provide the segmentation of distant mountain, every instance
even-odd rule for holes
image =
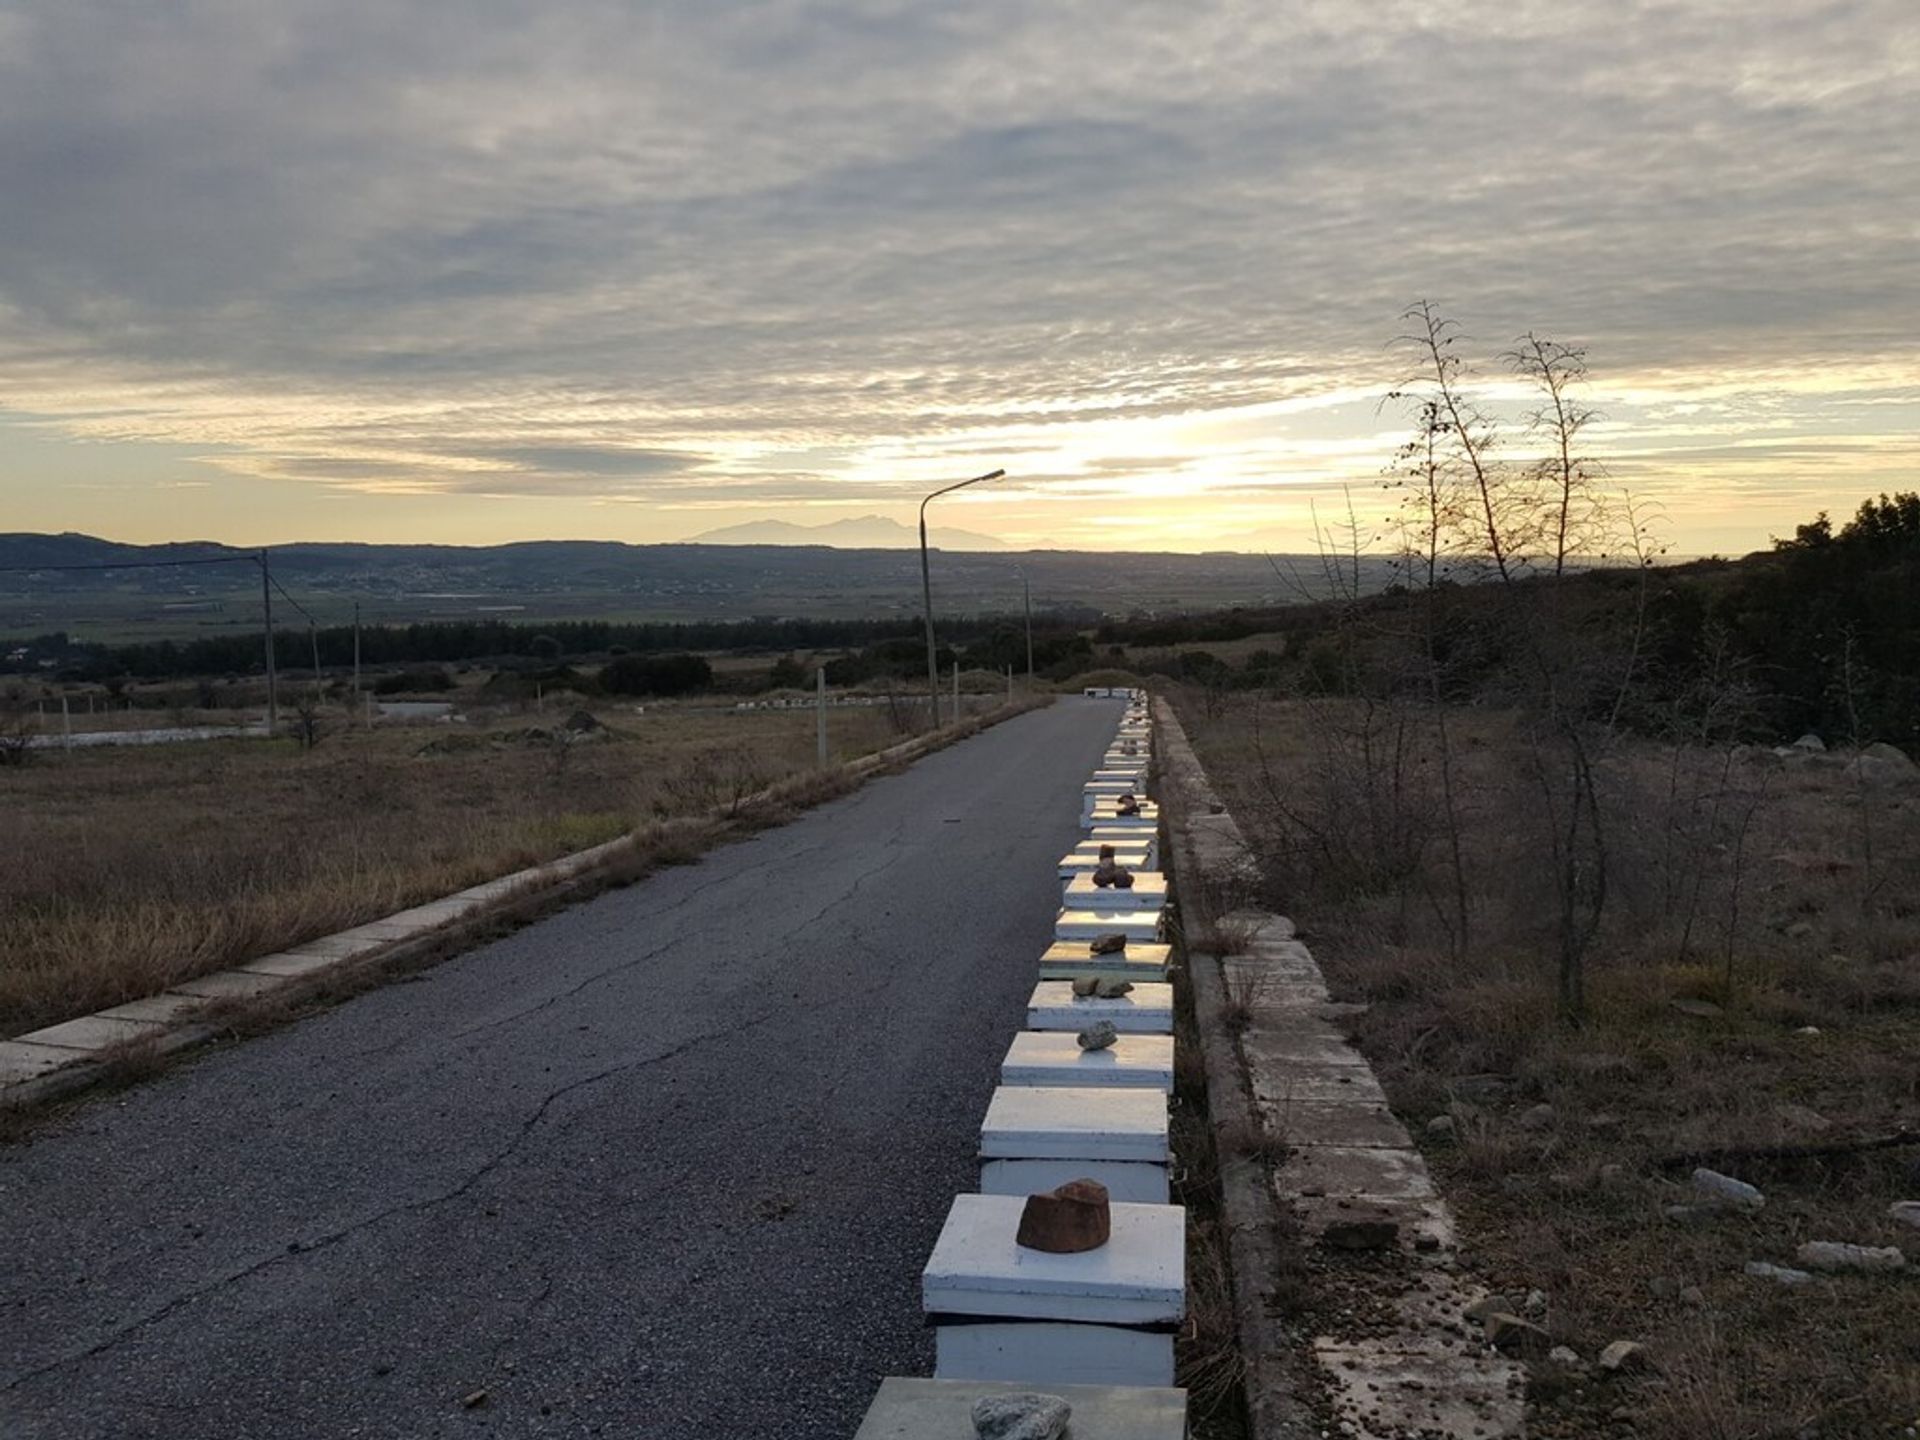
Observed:
[[[917,619],[922,609],[919,556],[904,542],[910,527],[881,521],[772,528],[811,543],[713,543],[748,526],[706,537],[707,544],[632,545],[606,541],[534,541],[488,546],[305,542],[270,547],[277,621],[298,629],[310,614],[323,627],[362,618],[384,624],[601,619],[706,621],[763,617]],[[202,541],[146,546],[71,534],[0,533],[0,638],[28,638],[61,630],[86,641],[175,638],[258,627],[262,589],[256,551]],[[940,616],[1020,614],[1027,579],[1035,613],[1090,625],[1102,617],[1283,604],[1324,588],[1318,557],[1134,552],[973,550],[991,539],[942,530],[931,575]],[[887,543],[855,549],[848,528],[875,524]],[[1365,588],[1381,588],[1392,578],[1386,561],[1366,559]]]
[[[777,520],[750,522],[701,533],[685,543],[719,545],[827,546],[844,549],[918,548],[918,528],[876,514],[813,525],[803,525]],[[929,532],[929,544],[944,551],[1004,552],[1012,547],[997,538],[959,529],[932,527]]]

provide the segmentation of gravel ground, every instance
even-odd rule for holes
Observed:
[[[433,970],[81,1110],[62,1128],[0,1153],[0,1437],[427,1437],[432,1436],[847,1437],[885,1373],[928,1374],[932,1347],[918,1315],[918,1275],[954,1192],[974,1188],[977,1129],[1058,907],[1053,862],[1075,839],[1079,787],[1111,732],[1119,705],[1074,698],[1001,725],[785,826],[566,912]]]

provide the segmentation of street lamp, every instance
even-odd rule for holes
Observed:
[[[924,614],[931,714],[934,729],[939,727],[939,685],[931,594],[926,515],[927,505],[935,498],[972,485],[1005,477],[1004,468],[949,485],[928,494],[921,502],[919,509],[919,535],[923,582]]]

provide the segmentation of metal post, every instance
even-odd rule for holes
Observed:
[[[353,633],[353,690],[356,696],[361,692],[361,615],[359,602],[355,602],[354,608]]]
[[[817,667],[817,761],[819,766],[824,768],[828,763],[827,700],[827,686],[824,666]]]
[[[960,667],[957,659],[953,662],[952,679],[953,700],[952,711],[952,720],[957,724],[961,718],[959,678]]]
[[[69,702],[68,696],[63,692],[61,696],[61,702],[63,725],[66,747],[71,748],[73,735]]]
[[[939,717],[936,643],[931,604],[930,572],[926,518],[926,506],[932,498],[931,494],[921,502],[919,513],[919,538],[923,583],[923,610],[927,658],[931,728],[939,729]]]
[[[320,665],[317,641],[317,628],[314,622],[310,619],[309,626],[313,668],[313,686],[316,696],[319,692],[321,687]]]
[[[267,734],[270,739],[277,732],[277,698],[270,573],[268,551],[263,547],[259,553],[262,578],[265,635],[265,657],[268,697]]]
[[[1009,664],[1007,667],[1007,703],[1011,705],[1014,698],[1013,667]]]

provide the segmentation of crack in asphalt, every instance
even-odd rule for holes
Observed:
[[[688,932],[635,956],[590,973],[573,984],[509,1014],[469,1026],[446,1037],[452,1042],[517,1022],[592,988],[595,984],[631,970],[707,933],[705,929]],[[663,919],[711,889],[738,878],[739,872],[736,868],[702,881],[674,900],[641,918],[648,924]],[[387,1053],[414,1042],[417,1037],[404,1032],[390,1042],[349,1053],[351,1058],[364,1058]],[[766,868],[785,865],[826,849],[831,842],[824,840],[816,844],[796,848],[778,858]],[[750,844],[756,836],[737,843]]]
[[[436,1194],[390,1206],[310,1241],[299,1241],[179,1295],[121,1327],[98,1342],[1,1381],[0,1395],[69,1366],[105,1353],[132,1336],[189,1305],[272,1268],[328,1248],[398,1216],[421,1213],[462,1197],[508,1160],[533,1133],[557,1100],[613,1077],[667,1063],[710,1041],[747,1033],[781,1014],[780,1006],[747,1020],[696,1035],[661,1054],[622,1062],[571,1081],[546,1094],[508,1142],[458,1183]]]

